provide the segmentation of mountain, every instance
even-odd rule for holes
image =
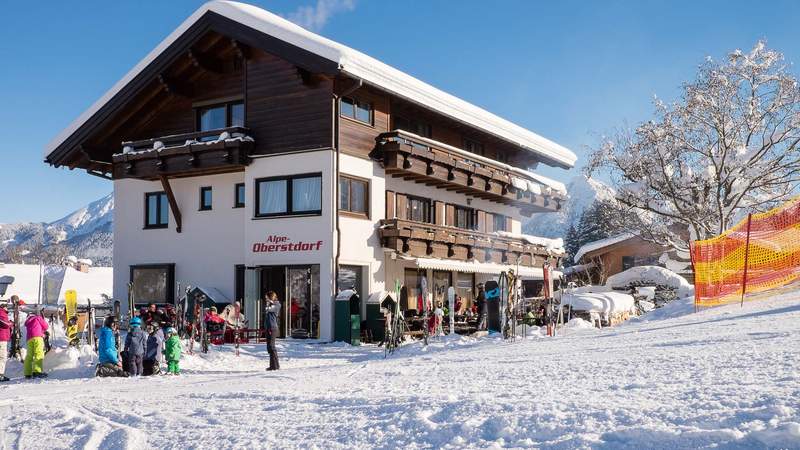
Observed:
[[[82,258],[92,259],[97,266],[111,266],[113,242],[113,215],[114,203],[113,194],[98,199],[62,218],[51,223],[37,222],[29,222],[13,224],[0,224],[0,261],[35,263],[40,258],[45,260],[72,255]]]
[[[610,200],[614,198],[615,193],[614,189],[600,181],[585,176],[581,174],[571,179],[567,184],[567,190],[569,198],[561,210],[555,213],[545,213],[535,214],[523,226],[523,231],[528,234],[551,238],[565,238],[570,225],[576,226],[581,214],[596,201]]]

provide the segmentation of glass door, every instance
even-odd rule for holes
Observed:
[[[287,335],[296,338],[317,338],[319,334],[319,308],[320,304],[319,293],[319,264],[309,266],[297,266],[287,267],[286,275],[287,281],[287,300],[285,304],[287,305],[286,324]]]

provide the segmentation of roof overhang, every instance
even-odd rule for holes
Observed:
[[[313,33],[272,13],[251,5],[226,1],[212,1],[200,7],[97,101],[49,143],[45,149],[45,162],[60,166],[66,153],[83,142],[94,128],[109,118],[131,97],[169,65],[171,61],[207,31],[215,31],[285,59],[309,71],[331,75],[340,73],[358,79],[373,86],[530,151],[546,164],[566,168],[572,168],[578,158],[573,152],[558,144],[497,116],[483,109],[451,95],[358,51]]]

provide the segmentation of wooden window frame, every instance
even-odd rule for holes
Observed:
[[[245,201],[239,202],[239,189],[245,189],[245,183],[236,183],[234,186],[234,204],[233,208],[245,208],[246,198]],[[246,197],[246,193],[245,191],[245,195]]]
[[[476,209],[459,205],[453,205],[454,209],[453,226],[457,228],[472,231],[478,231],[479,226],[478,221],[478,210]],[[472,228],[458,226],[458,215],[459,209],[469,214],[470,219],[468,219],[472,221]]]
[[[462,141],[462,145],[464,150],[481,156],[486,156],[486,151],[485,147],[483,143],[477,140],[463,136]],[[470,150],[468,144],[472,144],[478,151]]]
[[[129,282],[133,283],[134,277],[134,271],[137,269],[165,269],[167,272],[167,282],[165,303],[175,305],[175,263],[161,263],[159,264],[137,264],[129,266]]]
[[[339,116],[348,120],[355,121],[353,122],[371,127],[374,127],[374,121],[375,115],[374,102],[364,101],[354,96],[347,96],[345,97],[341,97],[339,101],[340,102],[339,109]],[[369,122],[365,122],[357,118],[356,112],[358,104],[362,105],[367,105],[369,108]],[[345,100],[349,100],[353,105],[354,116],[352,117],[344,114],[340,104]]]
[[[432,199],[420,196],[405,194],[406,200],[406,209],[405,214],[406,220],[422,223],[435,224],[436,222],[436,213],[434,203]],[[428,211],[429,221],[417,221],[412,218],[412,204],[414,200],[428,203]]]
[[[199,211],[211,211],[213,208],[213,186],[202,186],[199,191],[200,195],[199,202]],[[211,203],[207,205],[204,202],[204,196],[205,192],[211,192]]]
[[[337,199],[337,207],[340,214],[364,219],[369,219],[371,215],[370,200],[371,196],[370,193],[371,185],[370,180],[363,178],[350,175],[340,174],[340,182],[345,179],[348,183],[357,182],[366,184],[365,191],[365,196],[364,203],[366,208],[365,212],[352,211],[350,208],[352,205],[352,194],[348,196],[349,202],[348,209],[341,209],[340,199]],[[352,193],[352,189],[350,189],[349,193]],[[341,187],[339,187],[340,191]]]
[[[494,232],[501,231],[505,232],[509,232],[512,230],[507,229],[508,221],[508,216],[492,213],[492,228]],[[502,230],[498,230],[497,223],[498,218],[502,218]]]
[[[278,176],[259,178],[254,180],[255,194],[255,199],[253,207],[254,219],[264,219],[288,217],[321,216],[322,212],[323,181],[322,172],[315,172],[311,173],[298,174],[287,176]],[[320,190],[320,210],[293,212],[292,198],[293,196],[293,183],[295,179],[314,178],[320,178],[321,189]],[[286,212],[272,213],[259,213],[260,197],[260,193],[259,184],[263,182],[280,181],[287,181],[286,197]]]
[[[225,107],[225,126],[222,128],[227,128],[232,126],[232,106],[240,103],[243,107],[244,118],[243,119],[243,126],[246,122],[246,108],[244,108],[244,100],[240,98],[234,99],[222,100],[194,105],[193,106],[195,118],[195,132],[201,132],[201,111],[205,109],[211,109],[221,107]]]
[[[413,133],[430,139],[433,135],[433,128],[430,122],[414,119],[410,119],[406,116],[401,114],[393,117],[393,121],[394,129],[400,129],[410,133]],[[421,134],[420,135],[419,130],[409,130],[404,128],[400,128],[397,122],[398,120],[407,122],[410,125],[414,124],[416,125],[420,125],[426,128],[425,133]]]
[[[168,214],[163,223],[161,221],[162,218],[160,213],[162,208],[162,201],[168,201],[166,197],[166,192],[162,191],[156,191],[152,192],[148,192],[144,194],[144,229],[164,229],[169,227],[169,216]],[[156,207],[156,211],[157,224],[150,224],[148,221],[149,215],[148,213],[149,197],[157,196]]]

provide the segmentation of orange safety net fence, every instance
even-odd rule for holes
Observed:
[[[695,277],[695,305],[700,306],[713,306],[743,301],[745,295],[768,291],[800,280],[800,198],[796,198],[786,204],[764,213],[750,215],[728,231],[714,238],[694,242],[691,247],[691,253]]]

